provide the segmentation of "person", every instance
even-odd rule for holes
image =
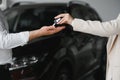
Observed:
[[[62,17],[62,18],[58,23],[58,24],[62,24],[65,23],[70,24],[73,28],[74,31],[78,31],[91,34],[100,36],[104,37],[108,37],[107,48],[107,60],[106,75],[106,80],[120,80],[120,14],[117,18],[113,20],[103,22],[97,21],[86,20],[86,21],[81,19],[75,18],[74,18],[68,13],[62,13],[64,14],[60,14],[55,17],[55,18],[59,18]]]
[[[9,63],[12,63],[12,48],[19,47],[17,46],[22,46],[26,44],[28,44],[26,43],[36,38],[43,36],[51,35],[56,33],[64,29],[66,27],[62,26],[64,27],[59,27],[59,25],[56,29],[55,26],[43,26],[42,28],[35,30],[31,31],[27,31],[16,33],[9,33],[8,29],[8,25],[7,20],[6,20],[4,15],[0,9],[0,80],[12,80],[12,79],[9,72],[8,67],[7,67]]]

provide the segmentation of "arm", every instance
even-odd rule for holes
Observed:
[[[75,19],[77,18],[73,19],[69,14],[61,14],[55,17],[56,18],[63,17],[59,23],[59,24],[66,23],[67,23],[72,25],[74,30],[77,31],[78,31],[91,34],[101,36],[107,37],[118,34],[120,33],[120,15],[116,20],[112,20],[107,22],[93,21],[87,20],[89,21],[85,21],[81,19]]]
[[[54,26],[45,26],[40,29],[34,30],[29,32],[29,31],[22,32],[18,33],[11,33],[11,34],[6,31],[7,30],[1,31],[0,32],[0,49],[8,49],[15,48],[15,47],[24,45],[29,41],[36,38],[43,36],[51,35],[56,33],[62,30],[63,29],[65,28],[63,27],[59,27],[55,28]]]
[[[0,31],[0,49],[10,49],[15,47],[24,45],[28,42],[29,38],[29,32],[28,31],[24,32],[16,33],[11,33],[9,34],[5,29],[4,31]]]
[[[118,19],[109,21],[107,22],[94,21],[90,21],[90,20],[85,21],[81,19],[74,19],[71,24],[72,25],[74,30],[77,31],[88,33],[95,35],[106,37],[110,37],[110,36],[119,34],[120,32],[120,22],[119,24],[120,20],[118,17]]]

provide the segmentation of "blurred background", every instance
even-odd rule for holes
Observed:
[[[110,19],[115,19],[118,15],[120,12],[120,0],[81,0],[87,2],[94,8],[96,9],[94,10],[98,10],[97,11],[103,20],[103,21],[112,20]]]

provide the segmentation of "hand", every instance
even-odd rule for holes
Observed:
[[[64,26],[59,26],[61,27],[57,26],[59,27],[51,26],[43,26],[40,30],[40,34],[41,32],[42,36],[51,35],[56,33],[59,32],[65,28]]]
[[[55,20],[57,18],[61,18],[62,16],[62,19],[57,23],[60,24],[64,24],[62,23],[71,24],[73,20],[73,18],[70,14],[66,13],[62,14],[60,14],[55,17]]]
[[[44,26],[41,28],[36,30],[30,31],[29,37],[29,41],[36,38],[43,36],[51,35],[56,33],[59,32],[65,28],[64,26],[60,26],[59,28],[59,25],[56,29],[55,26]]]

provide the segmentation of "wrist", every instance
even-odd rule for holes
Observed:
[[[73,19],[70,19],[69,24],[72,24],[72,21],[75,19],[71,18]]]
[[[29,36],[29,40],[31,40],[41,36],[43,36],[39,28],[38,30],[36,30],[30,31]]]

